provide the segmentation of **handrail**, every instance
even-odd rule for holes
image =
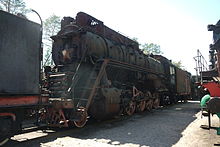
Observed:
[[[194,57],[195,63],[196,61],[196,65],[195,69],[196,71],[196,75],[197,79],[196,77],[196,82],[200,82],[199,81],[202,83],[203,81],[202,76],[202,72],[207,71],[208,71],[208,64],[204,57],[199,50],[198,48],[197,52],[197,56]],[[199,78],[200,76],[200,80]]]

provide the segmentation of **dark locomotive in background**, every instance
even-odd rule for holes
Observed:
[[[56,67],[44,67],[44,73],[41,72],[42,52],[41,45],[41,26],[28,20],[0,11],[0,31],[1,35],[0,40],[0,82],[0,120],[1,124],[0,129],[0,135],[2,143],[13,134],[18,133],[22,128],[24,122],[32,120],[37,124],[41,123],[45,123],[50,126],[67,127],[74,124],[78,127],[83,127],[87,120],[88,116],[97,119],[107,119],[120,114],[126,114],[131,115],[135,112],[139,112],[156,108],[160,105],[171,104],[191,97],[191,76],[188,72],[178,68],[172,64],[170,60],[160,55],[146,55],[138,48],[138,43],[105,26],[101,21],[93,17],[82,12],[78,13],[75,19],[70,17],[64,17],[61,23],[61,29],[57,35],[51,37],[53,40],[52,57]]]

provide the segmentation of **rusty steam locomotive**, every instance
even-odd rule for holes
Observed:
[[[50,98],[53,102],[53,112],[62,110],[66,120],[73,119],[79,119],[74,121],[76,126],[81,127],[85,124],[87,115],[97,119],[105,119],[117,115],[122,112],[131,115],[136,111],[143,111],[147,109],[157,108],[160,104],[173,103],[190,96],[191,91],[190,84],[190,74],[174,66],[169,60],[162,56],[158,55],[146,55],[138,48],[138,43],[118,33],[104,25],[101,21],[87,14],[81,12],[77,14],[76,19],[69,17],[64,17],[61,23],[61,29],[57,35],[50,37],[54,40],[52,54],[53,60],[56,66],[53,70],[48,66],[46,72],[48,83],[48,88],[50,92]]]
[[[40,25],[25,19],[0,11],[1,19],[0,31],[3,35],[0,39],[0,64],[2,68],[0,76],[1,83],[0,88],[0,120],[3,125],[0,126],[1,136],[0,134],[1,141],[15,133],[21,130],[22,122],[30,118],[34,118],[37,123],[43,122],[51,126],[67,127],[74,124],[78,127],[83,127],[86,123],[88,116],[99,120],[109,118],[121,114],[131,115],[135,112],[149,110],[156,108],[160,105],[175,103],[179,100],[186,100],[191,94],[191,76],[188,72],[178,68],[173,65],[170,60],[160,55],[146,55],[138,48],[138,43],[105,26],[103,22],[83,12],[79,12],[75,19],[70,17],[64,17],[61,23],[61,29],[57,35],[50,37],[53,39],[52,58],[55,64],[55,67],[48,66],[44,68],[44,72],[42,77],[40,66],[42,59],[42,50],[40,49],[41,35],[41,29]],[[11,57],[11,52],[17,53]]]

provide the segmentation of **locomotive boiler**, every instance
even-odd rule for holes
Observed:
[[[64,125],[68,125],[67,120],[73,120],[76,126],[81,127],[85,124],[87,115],[96,119],[106,119],[124,112],[129,115],[131,115],[136,111],[141,111],[158,107],[160,102],[160,93],[168,90],[163,83],[164,71],[162,64],[160,62],[149,55],[145,55],[138,47],[138,43],[118,33],[104,25],[101,21],[87,14],[81,12],[77,14],[76,19],[65,16],[61,23],[61,29],[57,35],[51,37],[54,41],[52,51],[52,57],[56,66],[52,69],[49,67],[46,68],[46,73],[48,81],[48,87],[50,94],[50,99],[54,106],[52,112],[57,111],[58,117],[64,121]],[[52,120],[52,124],[57,121]]]

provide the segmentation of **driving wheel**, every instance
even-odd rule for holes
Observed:
[[[131,115],[135,112],[136,105],[135,102],[132,101],[130,102],[129,103],[125,110],[126,112],[126,114]]]

